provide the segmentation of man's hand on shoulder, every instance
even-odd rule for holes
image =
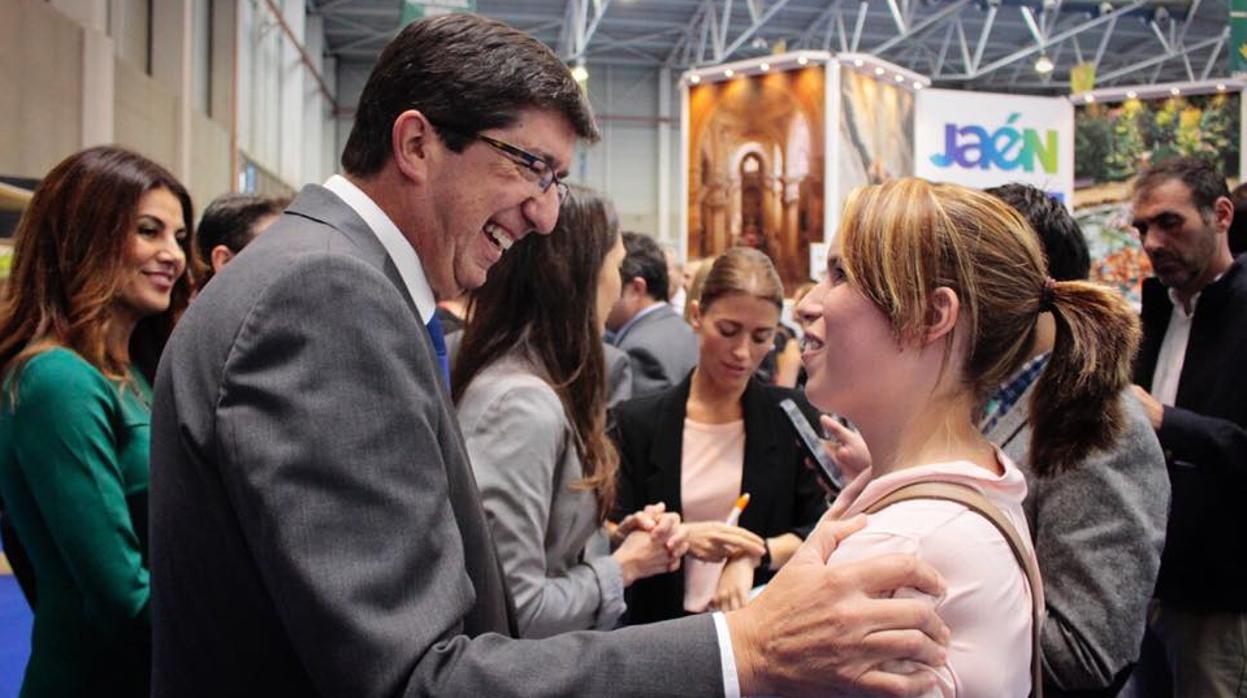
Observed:
[[[757,599],[742,609],[726,614],[743,695],[846,695],[917,696],[935,684],[931,672],[900,674],[885,672],[880,666],[903,666],[913,661],[935,667],[944,665],[949,632],[928,601],[911,598],[889,598],[896,589],[910,587],[938,598],[944,594],[943,582],[933,568],[910,555],[889,555],[828,568],[826,560],[841,540],[865,526],[864,515],[843,522],[825,518]]]

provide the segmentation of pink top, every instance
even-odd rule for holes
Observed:
[[[1030,691],[1032,596],[1025,576],[1003,536],[989,521],[958,503],[939,500],[903,501],[869,516],[866,528],[848,537],[831,555],[827,565],[837,565],[889,553],[912,553],[933,566],[945,580],[948,594],[942,599],[931,598],[938,612],[951,631],[947,665],[937,670],[915,664],[911,670],[934,672],[938,684],[929,696],[1026,697]],[[933,479],[972,485],[1001,510],[1025,540],[1030,556],[1034,555],[1022,504],[1027,491],[1024,476],[1000,450],[996,454],[1005,471],[1001,477],[967,461],[928,464],[904,469],[872,480],[869,468],[850,483],[834,503],[828,515],[839,517],[853,516],[904,484]],[[1035,591],[1042,606],[1042,587]],[[911,589],[907,595],[924,597]]]
[[[684,423],[681,464],[681,504],[683,520],[692,522],[705,521],[726,521],[740,493],[743,469],[745,432],[743,419],[714,425],[686,419]],[[723,564],[704,562],[686,556],[683,564],[685,583],[684,609],[695,614],[706,610],[715,593]]]

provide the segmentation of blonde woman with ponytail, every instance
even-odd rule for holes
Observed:
[[[874,462],[847,487],[830,510],[833,516],[847,517],[865,512],[902,487],[923,482],[953,483],[983,496],[1021,536],[1024,562],[1034,566],[1022,505],[1027,486],[1020,470],[981,434],[976,418],[985,399],[1027,361],[1041,312],[1051,312],[1057,326],[1052,354],[1033,391],[1031,464],[1039,474],[1062,472],[1091,452],[1112,444],[1124,421],[1117,395],[1126,386],[1139,332],[1136,316],[1124,301],[1098,285],[1050,280],[1038,241],[1018,212],[991,195],[957,186],[910,178],[856,190],[848,199],[828,264],[828,277],[802,304],[800,315],[813,320],[806,332],[807,395],[817,407],[844,415],[859,426]],[[827,561],[831,567],[887,552],[913,553],[936,568],[949,586],[946,596],[931,599],[952,632],[946,666],[913,668],[935,674],[938,696],[1027,696],[1032,690],[1033,603],[1042,608],[1042,584],[1032,589],[1006,538],[988,519],[956,501],[918,499],[894,503],[871,515],[866,529],[843,542]]]

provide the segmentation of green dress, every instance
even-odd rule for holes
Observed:
[[[148,695],[150,667],[149,575],[146,562],[148,467],[151,387],[134,371],[134,381],[121,388],[73,351],[56,347],[31,358],[20,372],[14,401],[11,376],[6,376],[0,403],[0,503],[31,559],[37,586],[31,655],[22,686],[21,697],[97,695]]]

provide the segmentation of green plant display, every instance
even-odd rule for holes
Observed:
[[[1114,105],[1093,104],[1080,107],[1076,112],[1075,133],[1075,169],[1080,185],[1127,181],[1150,163],[1177,156],[1196,156],[1214,161],[1228,177],[1238,178],[1240,103],[1241,95],[1220,93],[1146,101],[1133,99]]]

